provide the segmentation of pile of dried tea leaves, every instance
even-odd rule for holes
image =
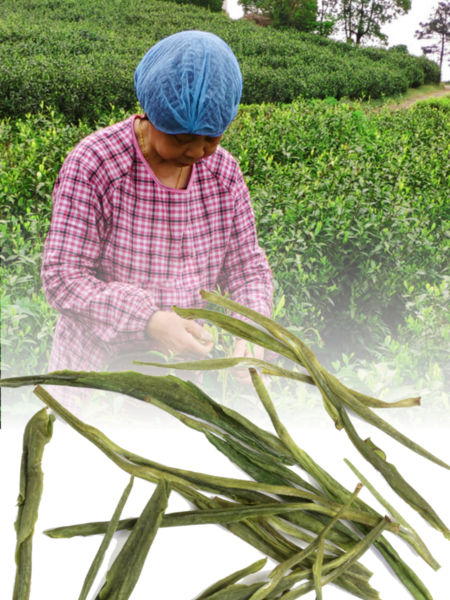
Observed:
[[[135,372],[82,372],[62,371],[41,375],[0,380],[1,386],[37,385],[35,392],[48,408],[95,445],[120,468],[130,474],[131,479],[109,521],[64,526],[44,532],[54,538],[99,534],[103,536],[99,549],[82,585],[79,600],[85,599],[100,568],[107,548],[116,531],[127,529],[130,533],[122,549],[105,575],[104,583],[96,598],[122,600],[130,598],[158,528],[206,523],[219,524],[277,563],[271,572],[255,581],[255,575],[265,566],[265,558],[217,582],[198,596],[196,600],[289,600],[300,597],[313,590],[318,600],[322,599],[324,586],[331,582],[355,597],[370,600],[381,597],[370,583],[371,572],[358,561],[368,548],[376,548],[415,600],[432,600],[430,593],[417,575],[404,561],[382,533],[389,530],[399,536],[433,568],[440,566],[417,533],[394,508],[384,501],[366,478],[349,463],[362,483],[381,501],[390,516],[381,515],[357,496],[361,485],[352,492],[346,489],[295,442],[280,419],[260,374],[293,378],[316,386],[321,392],[325,408],[339,429],[344,429],[355,447],[382,475],[395,492],[408,503],[430,524],[450,539],[450,531],[430,505],[386,458],[382,450],[369,439],[363,440],[358,434],[349,415],[350,410],[413,451],[445,468],[450,467],[395,429],[370,409],[416,405],[420,399],[414,398],[389,404],[347,388],[321,366],[313,354],[300,339],[274,321],[217,294],[202,292],[205,300],[244,316],[244,320],[206,309],[173,309],[183,317],[207,319],[231,333],[278,353],[307,370],[304,374],[260,360],[242,358],[206,360],[162,366],[183,369],[218,369],[239,365],[249,366],[253,385],[274,426],[275,434],[260,428],[238,412],[216,402],[196,385],[173,376],[153,376]],[[41,384],[55,384],[120,392],[157,406],[191,428],[203,433],[210,442],[252,479],[229,478],[171,467],[133,453],[119,446],[98,429],[83,422],[59,403],[43,388]],[[42,487],[41,459],[44,446],[50,439],[54,417],[44,408],[32,418],[25,431],[17,524],[17,574],[13,600],[27,600],[30,595],[31,571],[31,543]],[[156,486],[141,516],[121,520],[121,514],[135,477],[152,482]],[[192,505],[192,511],[166,512],[170,493],[178,493]],[[246,583],[245,578],[251,574],[253,583]]]

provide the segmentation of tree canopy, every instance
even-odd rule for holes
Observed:
[[[273,26],[278,27],[292,27],[304,31],[314,31],[316,28],[317,4],[317,0],[238,0],[239,4],[244,8],[245,13],[254,13],[269,17]]]
[[[337,4],[338,18],[347,40],[360,44],[363,38],[376,38],[384,42],[387,40],[387,36],[381,32],[383,25],[393,20],[397,17],[408,12],[411,7],[411,0],[339,0]]]
[[[291,26],[303,31],[312,31],[327,36],[333,31],[340,29],[344,33],[346,40],[359,44],[365,39],[375,38],[385,42],[387,38],[381,30],[384,24],[409,11],[411,7],[411,0],[238,0],[246,13],[258,14],[269,18],[271,26],[280,27]]]
[[[420,28],[415,34],[418,39],[435,40],[434,43],[422,47],[424,54],[437,55],[441,74],[442,72],[442,66],[445,55],[450,53],[448,46],[450,39],[450,2],[440,1],[436,10],[430,17],[428,22],[420,23]],[[450,65],[450,57],[449,62]]]

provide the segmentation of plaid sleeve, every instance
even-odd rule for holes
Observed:
[[[233,194],[236,200],[233,224],[223,268],[223,281],[230,294],[231,298],[237,302],[270,317],[272,313],[273,291],[273,280],[271,270],[264,252],[258,243],[254,215],[247,186],[239,169],[238,176],[233,188]]]
[[[68,159],[55,184],[51,226],[46,240],[41,274],[45,293],[50,304],[60,312],[86,324],[92,333],[104,342],[111,343],[144,339],[146,323],[157,308],[147,292],[131,284],[116,282],[105,282],[96,277],[96,269],[102,250],[102,241],[107,233],[108,225],[108,206],[104,196],[99,196],[86,171],[78,161]]]

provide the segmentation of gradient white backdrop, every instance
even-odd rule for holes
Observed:
[[[100,536],[62,540],[50,539],[42,533],[45,529],[66,524],[109,519],[129,478],[94,446],[58,418],[55,424],[53,437],[44,452],[44,488],[34,540],[31,600],[76,600],[86,573],[101,540]],[[160,529],[149,554],[142,574],[132,596],[133,600],[192,600],[213,582],[261,558],[258,551],[219,526],[203,525],[192,527]],[[243,476],[238,469],[210,445],[202,435],[187,428],[156,408],[112,393],[94,404],[84,400],[79,411],[80,418],[104,431],[110,438],[126,448],[163,464],[225,476]],[[392,492],[376,471],[362,459],[342,432],[337,432],[322,408],[304,410],[300,402],[296,418],[283,408],[283,399],[276,401],[280,415],[299,445],[336,478],[352,490],[356,484],[356,478],[342,460],[348,457],[416,528],[443,567],[436,573],[402,542],[390,534],[386,535],[409,565],[415,569],[429,589],[433,600],[448,600],[450,576],[450,542],[439,532],[432,528]],[[3,429],[0,435],[2,463],[2,486],[0,511],[2,558],[2,575],[0,579],[0,598],[11,598],[15,571],[14,562],[16,503],[19,486],[22,435],[26,422],[42,405],[29,388],[29,399],[24,403],[17,392],[3,390]],[[369,436],[386,451],[388,458],[427,499],[446,523],[450,523],[450,473],[407,450],[380,432],[358,422],[358,429],[364,437]],[[409,409],[397,409],[384,416],[421,444],[448,461],[450,457],[449,420],[433,419],[432,405]],[[370,551],[360,560],[374,572],[371,582],[385,600],[407,600],[412,597],[391,573],[389,568],[374,551]],[[123,514],[124,518],[138,515],[153,491],[155,485],[137,479]],[[255,402],[241,408],[241,412],[265,428],[272,429],[269,420],[254,398]],[[325,600],[348,600],[349,595],[329,584],[324,590]],[[186,510],[189,506],[175,493],[171,493],[169,511]],[[360,496],[384,514],[366,489]],[[405,410],[417,411],[417,418],[411,419],[403,417]],[[102,579],[100,575],[89,598],[94,598]],[[108,556],[109,562],[117,546],[115,541]],[[315,600],[312,592],[305,596],[305,600]],[[269,560],[264,573],[274,566]]]

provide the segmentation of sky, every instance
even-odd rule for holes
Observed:
[[[439,0],[412,0],[412,6],[410,11],[405,15],[397,19],[384,27],[383,31],[388,37],[388,46],[402,44],[406,45],[410,53],[415,55],[422,56],[421,46],[429,42],[424,40],[419,40],[414,36],[415,32],[419,27],[419,23],[428,21],[430,16],[435,13]],[[237,0],[227,0],[227,10],[232,18],[240,18],[243,13],[242,8],[238,5]],[[442,77],[443,81],[450,81],[450,68],[447,57],[444,61]],[[432,59],[437,61],[437,56]]]

